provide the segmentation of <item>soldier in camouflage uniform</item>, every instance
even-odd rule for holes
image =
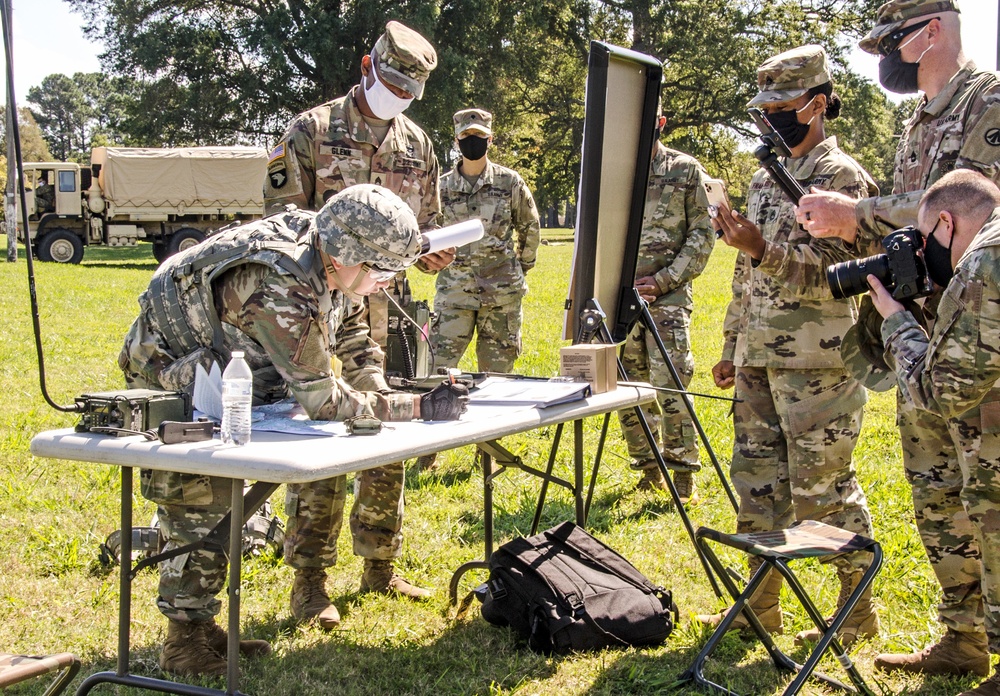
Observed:
[[[918,210],[918,226],[926,240],[925,257],[931,278],[946,289],[937,307],[937,318],[930,334],[878,281],[871,277],[873,302],[885,319],[882,325],[886,361],[897,373],[901,398],[920,410],[942,415],[958,451],[962,480],[960,500],[974,528],[982,560],[982,585],[985,603],[985,621],[990,653],[1000,654],[1000,527],[997,523],[1000,504],[1000,389],[996,388],[1000,375],[1000,190],[983,175],[966,169],[949,172],[926,190]],[[1000,696],[1000,667],[989,679],[961,696]]]
[[[416,261],[421,246],[415,217],[401,199],[381,187],[360,184],[333,196],[320,212],[290,211],[223,232],[163,263],[139,300],[142,311],[130,329],[118,360],[130,387],[192,390],[195,367],[225,362],[233,350],[243,350],[254,375],[254,402],[260,404],[293,395],[312,419],[335,420],[371,413],[384,420],[437,419],[457,418],[462,408],[460,394],[446,384],[433,402],[407,394],[389,393],[381,373],[382,352],[370,339],[360,298],[385,286],[391,276]],[[183,675],[225,674],[226,634],[215,622],[226,571],[225,554],[204,548],[161,563],[158,608],[169,620],[168,634],[159,660],[162,669]],[[141,470],[142,495],[156,503],[165,550],[201,539],[228,512],[230,480],[203,475]],[[305,617],[326,611],[328,621],[338,618],[325,593],[312,592],[304,606],[292,606],[296,616]],[[241,652],[265,655],[271,648],[265,641],[242,641]],[[324,574],[315,563],[302,565],[295,576]],[[335,355],[343,366],[344,376],[335,375],[330,364]]]
[[[522,297],[527,293],[526,274],[534,266],[540,237],[538,213],[530,190],[518,173],[489,160],[487,150],[492,141],[492,113],[479,109],[466,109],[453,114],[456,142],[463,158],[440,180],[443,224],[448,225],[475,218],[483,222],[485,234],[482,239],[461,248],[452,264],[437,274],[434,309],[437,314],[433,335],[436,366],[456,367],[475,333],[477,337],[477,366],[480,371],[511,372],[521,349]]]
[[[646,301],[658,334],[684,386],[690,384],[695,368],[689,337],[690,317],[693,307],[691,282],[705,269],[716,237],[709,220],[703,181],[706,175],[700,163],[688,155],[665,147],[659,140],[659,127],[651,158],[641,239],[637,259],[635,287]],[[658,396],[660,410],[644,406],[643,411],[651,430],[659,438],[658,446],[667,465],[673,472],[674,482],[683,503],[695,497],[694,474],[700,467],[694,424],[680,395],[661,391]],[[676,388],[673,379],[654,339],[641,323],[637,323],[625,343],[622,362],[629,379],[649,382],[655,386]],[[620,422],[634,468],[642,471],[638,486],[640,490],[665,489],[666,485],[634,410],[619,411]]]
[[[857,257],[863,249],[848,249],[841,241],[814,240],[795,223],[793,204],[762,168],[751,179],[746,218],[723,206],[714,220],[726,243],[741,250],[734,273],[733,294],[724,326],[725,342],[722,360],[712,370],[718,387],[735,386],[740,403],[734,404],[734,448],[730,473],[740,501],[736,531],[743,533],[783,529],[800,520],[818,520],[871,538],[871,516],[851,459],[859,435],[866,396],[863,386],[844,369],[837,347],[857,316],[854,300],[834,300],[824,275],[827,265]],[[877,194],[877,187],[864,169],[825,135],[824,119],[838,116],[842,102],[833,91],[825,50],[816,45],[800,47],[768,59],[758,70],[759,93],[748,105],[760,107],[793,153],[783,164],[804,189],[813,186],[858,198]],[[750,604],[768,630],[782,630],[779,596],[781,576],[772,572]],[[838,635],[846,647],[858,638],[877,635],[878,621],[868,589]],[[856,587],[872,556],[854,553],[834,559],[841,584],[840,605]],[[717,625],[722,615],[700,617],[708,624]],[[796,636],[800,643],[816,636],[808,632]],[[742,616],[734,624],[746,626]]]
[[[876,25],[860,44],[865,51],[881,55],[880,80],[891,91],[924,93],[903,133],[896,151],[892,194],[855,201],[829,193],[810,194],[801,199],[796,218],[815,236],[837,236],[852,244],[857,239],[878,239],[893,229],[916,224],[917,204],[924,190],[952,169],[965,168],[981,172],[996,183],[1000,178],[1000,83],[996,73],[979,70],[962,52],[958,4],[956,0],[895,0],[879,7]],[[912,655],[884,654],[875,659],[878,668],[943,674],[987,673],[989,661],[984,627],[978,551],[974,530],[960,502],[962,479],[958,453],[948,433],[947,424],[936,413],[920,410],[899,394],[897,398],[897,420],[901,434],[904,470],[911,486],[918,531],[942,591],[938,618],[948,631],[940,642]],[[922,303],[926,326],[930,331],[937,297],[933,296]]]
[[[348,186],[365,182],[382,185],[400,196],[413,211],[422,231],[436,227],[440,209],[438,179],[439,167],[430,138],[401,112],[415,99],[421,99],[426,80],[437,63],[436,52],[423,36],[398,22],[390,21],[370,53],[361,59],[362,81],[347,94],[296,116],[270,155],[265,190],[266,212],[280,211],[288,204],[317,211],[330,196]],[[355,553],[366,559],[362,587],[419,599],[430,593],[405,581],[394,572],[392,560],[401,555],[404,477],[403,461],[355,475],[355,501],[349,517]],[[285,503],[292,528],[300,531],[286,538],[286,560],[295,567],[322,562],[331,565],[335,558],[335,548],[317,548],[339,528],[347,491],[345,476],[290,489]],[[376,295],[368,298],[371,313],[369,323],[374,340],[385,348],[388,308],[386,298]],[[422,257],[417,266],[428,271],[439,270],[451,260],[454,249]],[[306,535],[313,537],[306,548]]]
[[[489,161],[487,152],[492,140],[492,114],[482,109],[465,109],[453,114],[456,144],[463,156],[451,171],[441,177],[442,223],[448,225],[475,218],[482,219],[485,231],[483,239],[460,248],[453,263],[437,275],[434,308],[437,315],[432,336],[435,364],[439,367],[456,367],[475,333],[477,337],[477,368],[482,371],[510,373],[521,350],[522,297],[527,293],[526,273],[534,266],[540,238],[539,217],[531,192],[517,172]],[[421,456],[416,465],[428,471],[436,467],[436,454]]]

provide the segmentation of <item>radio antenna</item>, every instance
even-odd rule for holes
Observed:
[[[39,372],[40,387],[43,398],[54,409],[64,412],[80,412],[76,406],[60,406],[51,399],[46,388],[44,363],[37,298],[33,268],[33,262],[24,183],[23,165],[18,116],[15,97],[11,39],[11,19],[8,13],[9,4],[0,2],[0,16],[2,20],[3,40],[6,62],[7,102],[13,127],[11,135],[13,139],[17,180],[17,188],[24,233],[31,313]]]

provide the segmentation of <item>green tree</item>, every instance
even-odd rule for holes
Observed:
[[[89,108],[80,87],[69,77],[61,74],[53,74],[44,78],[40,86],[31,87],[28,92],[28,101],[31,106],[31,112],[39,126],[52,154],[59,160],[71,160],[83,150],[86,124],[89,118]]]

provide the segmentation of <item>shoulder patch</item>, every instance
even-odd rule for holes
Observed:
[[[1000,128],[993,127],[987,130],[984,136],[985,142],[989,145],[994,147],[1000,145]]]
[[[270,170],[269,168],[268,175],[269,183],[273,189],[280,189],[288,182],[287,169],[282,165],[281,167]]]
[[[285,154],[285,143],[283,142],[278,145],[269,153],[268,160],[268,165],[277,160],[284,158]]]

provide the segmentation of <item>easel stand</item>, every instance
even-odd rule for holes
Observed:
[[[734,509],[738,511],[738,504],[726,477],[711,447],[694,409],[693,404],[668,353],[659,336],[647,305],[633,288],[635,294],[633,306],[638,308],[645,327],[653,336],[666,365],[692,419]],[[704,552],[699,544],[689,517],[680,498],[660,449],[641,408],[636,406],[634,411],[669,491],[676,509],[716,595],[721,598],[723,594]],[[587,308],[581,312],[580,331],[575,344],[591,343],[599,333],[603,342],[610,344],[615,343],[605,323],[606,316],[596,299],[589,299]],[[584,520],[588,516],[610,420],[610,414],[605,414],[584,509]],[[536,533],[547,489],[547,481],[542,485],[531,534]],[[557,430],[546,473],[550,476],[554,462],[554,456],[561,430]],[[618,361],[619,378],[628,379],[619,356]]]

